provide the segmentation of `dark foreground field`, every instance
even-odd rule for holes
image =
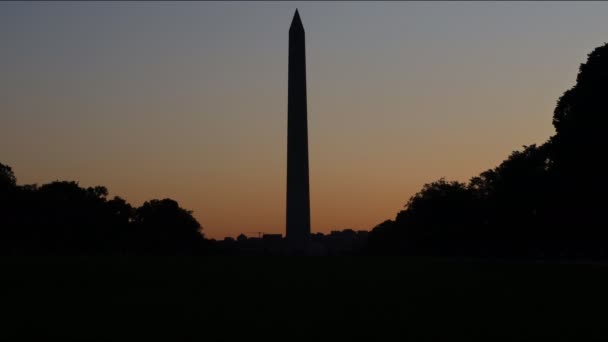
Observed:
[[[209,258],[205,259],[31,258],[27,259],[2,259],[0,341],[26,340],[97,341],[193,340],[204,341],[330,340],[339,341],[362,339],[371,341],[422,340],[447,341],[467,339],[485,340],[534,341],[542,339],[578,341],[587,340],[608,340],[608,265],[581,263],[533,263],[458,261],[403,258]]]

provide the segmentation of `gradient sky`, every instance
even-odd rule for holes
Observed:
[[[236,236],[241,232],[285,232],[288,28],[296,6],[299,10],[306,30],[311,209],[313,233],[347,228],[368,229],[394,216],[423,184],[442,178],[464,181],[493,166],[524,145],[543,142],[554,132],[550,119],[558,97],[574,84],[578,66],[594,48],[608,41],[608,4],[600,2],[447,2],[198,2],[0,3],[0,162],[12,166],[20,184],[44,183],[56,180],[76,180],[82,186],[103,185],[135,206],[149,199],[171,197],[195,214],[208,237]]]

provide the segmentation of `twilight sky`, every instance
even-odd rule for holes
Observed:
[[[599,2],[447,2],[198,2],[0,3],[0,162],[12,166],[20,184],[44,183],[56,180],[76,180],[82,186],[107,185],[111,196],[118,195],[137,206],[149,199],[171,197],[195,214],[208,237],[236,236],[241,232],[284,232],[285,219],[288,28],[296,6],[306,29],[311,208],[312,232],[349,228],[368,229],[394,216],[423,184],[442,178],[464,181],[493,166],[524,145],[544,142],[554,131],[550,121],[557,98],[574,84],[578,66],[594,48],[608,41],[608,4]]]

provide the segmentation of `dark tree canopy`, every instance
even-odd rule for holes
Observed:
[[[186,254],[195,253],[197,247],[201,247],[203,240],[202,227],[194,218],[191,211],[188,211],[180,207],[177,202],[171,199],[155,199],[146,202],[140,207],[135,210],[135,214],[133,220],[133,224],[138,233],[137,236],[145,237],[146,243],[143,247],[145,252],[156,253],[170,252],[172,254]]]
[[[553,123],[558,136],[568,139],[572,139],[570,143],[578,143],[585,142],[585,135],[592,134],[588,138],[595,139],[597,134],[602,135],[606,128],[608,104],[606,97],[608,82],[608,43],[597,48],[589,54],[586,63],[581,64],[575,86],[565,92],[559,100],[554,112]]]
[[[204,253],[205,246],[201,227],[190,211],[181,208],[176,201],[169,199],[147,201],[139,208],[134,208],[121,197],[108,198],[108,189],[102,186],[83,188],[75,182],[57,181],[39,186],[35,185],[17,186],[10,167],[1,164],[2,183],[12,187],[10,192],[3,191],[0,197],[0,254],[16,254],[74,255],[143,254],[170,255],[199,254]]]
[[[608,145],[606,137],[606,130],[608,126],[608,75],[608,43],[589,53],[587,62],[583,63],[580,67],[575,86],[565,92],[559,100],[554,112],[553,123],[557,133],[552,139],[552,158],[556,165],[556,172],[560,173],[569,184],[575,187],[585,186],[583,178],[599,179],[607,171],[602,160]]]
[[[16,178],[10,166],[5,165],[1,163],[0,164],[0,191],[7,191],[8,189],[16,186]]]
[[[605,133],[608,126],[608,43],[589,53],[587,61],[580,66],[575,86],[565,92],[557,103],[552,120],[557,133],[542,145],[524,146],[523,150],[514,152],[496,168],[488,170],[473,178],[466,184],[441,180],[425,185],[421,191],[412,197],[394,221],[386,221],[374,229],[370,235],[370,250],[376,253],[422,253],[460,255],[533,256],[575,256],[598,257],[608,256],[608,231],[604,226],[608,187],[602,178],[607,172],[603,159],[608,146]]]

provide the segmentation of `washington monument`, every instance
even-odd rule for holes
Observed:
[[[292,247],[298,249],[306,248],[306,244],[310,235],[309,167],[308,162],[307,112],[306,75],[305,50],[305,33],[297,8],[289,30],[288,92],[288,117],[287,148],[287,188],[286,211],[286,238]]]

